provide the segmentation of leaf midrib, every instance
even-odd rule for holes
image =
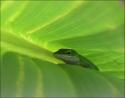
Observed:
[[[29,56],[43,60],[48,61],[54,63],[61,62],[60,60],[56,59],[53,55],[53,53],[48,50],[44,49],[45,48],[40,47],[37,45],[33,43],[32,43],[29,41],[20,37],[21,36],[17,36],[10,32],[4,30],[4,32],[2,29],[1,36],[2,36],[1,39],[1,46],[4,47],[5,47],[9,50],[7,51],[11,51],[23,54]]]

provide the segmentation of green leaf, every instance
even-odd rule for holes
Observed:
[[[66,46],[74,49],[78,51],[84,56],[85,56],[95,63],[99,68],[102,72],[111,74],[120,78],[124,78],[124,33],[124,28],[122,27],[120,27],[115,29],[106,31],[101,33],[87,36],[83,36],[71,38],[69,39],[61,40],[58,42]],[[53,43],[55,43],[54,41]]]
[[[2,97],[18,97],[22,96],[29,97],[35,96],[33,97],[38,97],[42,96],[47,97],[59,97],[57,96],[66,97],[83,97],[81,96],[88,97],[92,97],[90,96],[97,97],[115,97],[119,97],[123,96],[123,84],[124,84],[122,80],[116,79],[113,80],[113,78],[106,75],[104,75],[99,72],[93,71],[79,67],[75,66],[74,67],[70,65],[63,65],[61,66],[46,62],[36,59],[31,58],[21,55],[13,53],[7,53],[3,56],[2,67],[2,84]]]
[[[1,53],[0,57],[1,67],[1,91],[2,97],[108,97],[124,97],[124,32],[124,10],[122,6],[119,1],[93,1],[89,0],[81,1],[31,1],[8,1],[4,0],[6,1],[1,1]],[[100,70],[99,72],[92,70],[76,66],[68,65],[54,57],[53,52],[61,48],[71,48],[78,52],[79,54],[84,56],[93,62]]]
[[[22,39],[22,38],[15,35],[10,32],[4,31],[2,31],[1,44],[3,49],[4,48],[9,50],[7,51],[12,51],[23,54],[33,57],[39,58],[40,59],[44,59],[48,61],[55,62],[60,61],[55,58],[53,56],[51,52],[36,45],[31,43],[31,42],[26,41],[28,40]]]

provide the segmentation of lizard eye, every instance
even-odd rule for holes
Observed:
[[[71,55],[71,51],[67,51],[66,54]]]

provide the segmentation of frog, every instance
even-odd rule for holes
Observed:
[[[62,60],[65,64],[74,65],[82,66],[82,67],[91,69],[98,70],[99,72],[99,68],[91,61],[87,58],[85,56],[81,55],[73,49],[62,48],[53,53],[56,58]]]

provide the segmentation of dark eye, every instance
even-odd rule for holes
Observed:
[[[71,52],[69,51],[65,54],[71,55]]]

